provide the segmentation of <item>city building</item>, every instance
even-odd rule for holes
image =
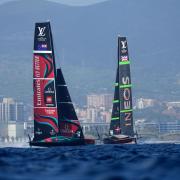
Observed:
[[[20,122],[24,122],[24,104],[20,102],[21,103],[16,103],[16,121]]]
[[[157,100],[151,99],[150,99],[141,98],[137,99],[136,103],[136,107],[139,109],[143,109],[149,107],[153,107],[155,105],[156,101]]]
[[[113,98],[112,94],[89,94],[91,95],[87,95],[87,106],[83,108],[76,108],[77,115],[80,121],[84,123],[109,123],[111,119],[112,100]]]
[[[87,95],[87,107],[90,108],[97,108],[104,107],[106,109],[110,109],[112,106],[112,101],[113,97],[112,94],[90,94],[92,95]]]
[[[17,139],[22,138],[20,139],[24,138],[24,122],[20,122],[10,121],[7,123],[1,123],[0,128],[0,137],[2,138],[6,138],[8,142],[9,141],[13,141],[13,139]]]
[[[98,110],[94,108],[87,108],[87,122],[94,123],[97,121],[98,115]]]
[[[0,122],[4,122],[8,123],[10,121],[19,121],[23,122],[24,120],[24,104],[22,103],[17,102],[12,98],[3,98],[0,104]]]
[[[102,107],[100,108],[76,108],[76,112],[79,120],[84,123],[95,123],[99,122],[104,123],[109,123],[111,119],[111,110],[107,111],[108,110],[104,110],[106,109]]]
[[[87,108],[76,108],[75,110],[77,114],[77,116],[80,122],[87,122]]]
[[[177,102],[167,102],[168,109],[169,108],[174,108],[172,107],[176,108],[180,108],[180,102],[176,101]]]
[[[101,117],[101,121],[105,123],[110,123],[111,119],[111,112],[109,111],[103,111],[100,113]]]

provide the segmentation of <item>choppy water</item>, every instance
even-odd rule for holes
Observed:
[[[149,144],[145,145],[109,145],[69,147],[47,148],[41,148],[37,149],[33,148],[0,148],[0,180],[17,180],[21,179],[34,180],[40,179],[55,180],[62,179],[71,180],[75,179],[82,180],[124,180],[128,179],[133,180],[172,180],[180,180],[180,145],[170,144]]]

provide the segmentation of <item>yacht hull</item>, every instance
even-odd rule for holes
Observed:
[[[57,141],[30,141],[29,144],[31,146],[47,147],[51,147],[64,146],[73,146],[86,145],[95,144],[95,140],[93,139],[79,139],[69,138],[71,139],[64,138],[66,139],[61,139]]]
[[[50,147],[65,146],[74,146],[85,145],[85,141],[83,140],[77,140],[79,141],[74,141],[68,142],[70,141],[56,142],[39,142],[33,141],[29,142],[30,147],[31,146],[46,147]]]
[[[127,136],[125,137],[119,137],[109,136],[111,137],[104,138],[103,141],[104,144],[136,144],[137,142],[136,143],[136,138]]]

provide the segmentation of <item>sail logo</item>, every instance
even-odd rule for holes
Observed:
[[[42,134],[42,131],[38,128],[37,132],[36,130],[35,133],[35,134],[40,135]]]
[[[55,112],[56,114],[56,110],[54,109],[45,109],[45,113],[48,113],[46,114],[56,116]]]
[[[124,98],[123,104],[124,110],[130,110],[132,108],[131,99],[131,92],[130,87],[125,87],[123,90],[123,100]],[[132,114],[131,110],[130,112],[125,112],[124,116],[126,123],[125,121],[125,126],[130,126],[131,124]],[[130,79],[127,75],[126,77],[122,77],[122,81],[123,85],[130,85]]]
[[[50,134],[51,136],[56,134],[54,130],[52,129],[50,132]]]
[[[45,35],[45,31],[46,27],[38,27],[39,32],[38,36],[40,37],[44,37]]]
[[[122,49],[126,49],[127,48],[126,44],[127,46],[127,41],[121,41],[122,47]]]
[[[127,85],[130,84],[130,79],[127,75],[126,77],[122,77],[122,81],[123,85]]]
[[[41,81],[39,80],[35,80],[36,85],[35,83],[36,91],[36,104],[37,106],[41,106],[42,99],[41,94]]]
[[[47,50],[47,44],[38,44],[38,50]]]
[[[127,41],[125,40],[126,41],[121,41],[121,53],[123,54],[127,53]]]
[[[73,130],[71,130],[68,124],[64,124],[61,129],[61,132],[65,134],[69,134],[73,133]],[[64,126],[64,127],[63,128],[63,126]]]
[[[131,104],[130,100],[131,96],[131,92],[129,87],[125,87],[123,91],[124,106],[124,109],[130,109],[131,108]],[[126,77],[123,77],[122,80],[123,85],[129,85],[130,83],[130,79],[127,75]]]
[[[128,61],[128,56],[121,56],[121,61]]]
[[[47,96],[46,99],[46,103],[51,104],[53,103],[52,97],[51,96]]]
[[[45,91],[43,92],[46,94],[54,94],[55,92],[53,91],[55,90],[50,87],[47,87],[49,88]]]
[[[40,61],[39,56],[36,56],[35,54],[34,59],[34,77],[36,78],[40,78]]]
[[[118,135],[121,131],[120,127],[118,126],[116,127],[114,128],[116,129],[114,129],[117,134],[118,132]]]

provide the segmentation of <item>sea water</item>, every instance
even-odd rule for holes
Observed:
[[[0,180],[59,180],[63,179],[70,180],[76,179],[81,180],[153,180],[180,180],[180,145],[174,144],[141,144],[139,145],[97,145],[69,147],[41,148],[14,148],[10,147],[6,148],[0,148]]]

